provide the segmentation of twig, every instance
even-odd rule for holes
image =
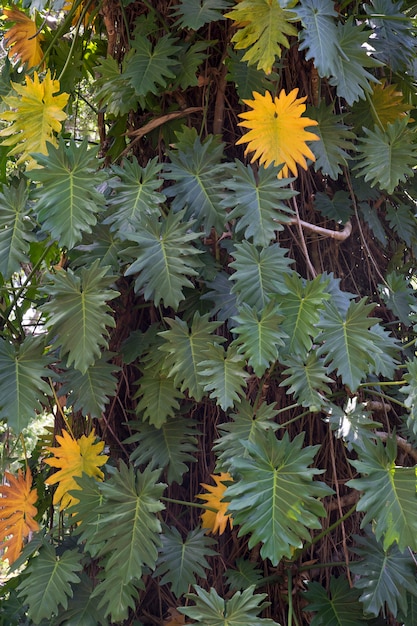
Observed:
[[[311,261],[308,251],[303,232],[297,204],[295,196],[292,199],[296,216],[296,218],[292,218],[294,224],[298,226],[299,233],[301,246],[303,251],[308,270],[313,278],[317,277],[317,273]]]

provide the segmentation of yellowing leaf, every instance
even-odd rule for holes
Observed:
[[[60,503],[60,511],[69,505],[77,503],[78,499],[68,493],[69,491],[81,489],[75,480],[75,477],[81,477],[83,473],[96,478],[102,480],[104,476],[103,472],[98,468],[107,462],[108,456],[101,454],[105,445],[103,441],[94,443],[95,435],[94,430],[87,436],[83,435],[77,440],[72,437],[67,431],[63,431],[61,436],[57,435],[55,439],[59,442],[59,447],[51,447],[47,449],[55,456],[44,460],[51,467],[59,468],[59,471],[48,478],[45,482],[50,485],[58,483],[53,500],[54,504]]]
[[[43,81],[40,81],[37,72],[34,72],[33,79],[26,75],[26,85],[12,83],[14,90],[18,95],[5,96],[2,100],[12,109],[0,113],[0,119],[13,123],[0,132],[0,137],[5,137],[2,144],[13,147],[9,154],[13,155],[21,153],[18,164],[28,161],[28,169],[36,168],[36,162],[32,155],[36,153],[48,155],[47,142],[57,145],[54,133],[60,132],[62,125],[62,121],[66,119],[66,114],[63,110],[67,103],[69,95],[65,93],[58,94],[60,87],[59,80],[52,80],[49,69]]]
[[[28,467],[25,477],[20,469],[16,477],[5,471],[5,478],[8,483],[0,486],[0,541],[3,548],[7,548],[7,550],[2,556],[3,560],[7,559],[10,565],[17,559],[21,552],[24,541],[31,533],[36,531],[40,528],[38,524],[33,518],[37,513],[37,509],[34,505],[38,496],[36,489],[32,489],[32,476]]]
[[[219,532],[219,534],[223,534],[226,528],[228,521],[232,527],[232,517],[227,513],[228,503],[221,501],[227,487],[224,482],[233,481],[229,473],[222,473],[219,475],[211,475],[217,486],[208,485],[202,483],[202,487],[206,488],[209,493],[196,496],[206,501],[207,506],[215,510],[205,510],[201,517],[202,523],[202,527],[207,529],[213,533]]]
[[[296,17],[294,13],[282,8],[277,0],[244,0],[224,16],[234,20],[238,28],[232,39],[236,49],[242,49],[249,48],[241,59],[251,65],[257,64],[257,69],[262,70],[267,74],[271,73],[276,57],[281,57],[281,45],[289,49],[288,35],[297,36],[297,30],[288,20]]]
[[[4,39],[9,50],[8,53],[9,58],[16,58],[22,63],[26,63],[28,69],[39,65],[42,61],[43,55],[41,44],[44,38],[38,31],[35,21],[31,20],[26,14],[15,8],[13,9],[3,9],[3,14],[7,16],[7,20],[15,22],[14,26],[10,27],[4,34]]]
[[[95,3],[90,1],[88,4],[88,8],[89,9],[85,10],[85,2],[78,2],[76,7],[74,13],[72,20],[72,25],[75,26],[77,25],[82,15],[82,23],[84,27],[87,27],[90,21],[92,13],[95,8]],[[64,5],[63,8],[64,11],[69,12],[74,5],[74,0],[67,0]]]
[[[239,140],[237,144],[248,143],[245,153],[254,152],[251,162],[259,158],[260,163],[267,167],[272,163],[276,165],[285,164],[278,175],[279,178],[288,177],[289,171],[297,177],[297,164],[306,170],[307,168],[306,157],[314,161],[315,156],[305,142],[319,140],[318,136],[306,130],[306,127],[317,125],[317,121],[302,116],[306,108],[305,103],[306,97],[297,99],[298,89],[294,89],[287,95],[283,89],[278,96],[273,99],[269,91],[263,95],[253,92],[254,100],[243,100],[252,110],[238,115],[244,120],[238,124],[250,131]]]
[[[359,100],[354,106],[352,111],[356,126],[361,127],[366,127],[373,131],[374,125],[381,125],[386,129],[389,124],[393,124],[397,119],[405,117],[412,107],[404,101],[402,92],[397,89],[396,85],[389,85],[382,81],[381,83],[375,84],[367,100]]]

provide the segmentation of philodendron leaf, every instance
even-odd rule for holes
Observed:
[[[78,574],[83,568],[81,562],[81,555],[77,550],[73,551],[67,550],[58,557],[54,548],[47,544],[44,544],[38,555],[32,559],[25,571],[25,576],[18,587],[19,595],[28,605],[28,614],[35,624],[39,624],[42,619],[51,619],[58,611],[61,605],[65,610],[68,605],[68,599],[73,593],[71,585],[81,582]]]
[[[245,166],[239,161],[235,162],[236,169],[226,183],[227,188],[232,191],[224,196],[223,205],[228,208],[232,208],[228,215],[228,221],[237,220],[235,226],[236,233],[244,233],[245,239],[252,239],[254,245],[266,247],[270,242],[276,238],[276,231],[283,231],[283,225],[290,221],[293,210],[282,201],[292,198],[297,193],[288,186],[292,179],[278,179],[277,175],[281,168],[272,165],[267,168],[259,167],[255,178],[255,173],[250,165]]]
[[[129,422],[129,427],[137,431],[126,440],[128,444],[138,444],[129,457],[131,463],[140,466],[148,463],[151,469],[162,468],[166,470],[166,480],[168,484],[175,482],[181,485],[183,476],[188,470],[188,464],[197,461],[196,455],[198,451],[197,443],[200,432],[197,428],[196,422],[187,417],[183,417],[178,414],[167,420],[159,429],[147,422]]]
[[[197,275],[196,267],[198,264],[195,256],[201,252],[191,243],[199,237],[199,233],[190,230],[191,223],[181,221],[184,216],[182,212],[175,214],[171,211],[166,218],[157,219],[153,216],[142,223],[140,230],[129,233],[129,240],[136,244],[126,250],[126,255],[135,259],[125,273],[126,276],[135,275],[135,291],[143,294],[145,300],[153,300],[155,305],[162,303],[167,307],[177,310],[180,302],[185,298],[183,289],[187,287],[194,288],[190,278]]]
[[[232,317],[237,324],[233,328],[233,333],[238,335],[238,338],[233,341],[232,345],[236,346],[238,353],[243,355],[248,361],[248,365],[252,367],[257,377],[261,377],[267,368],[278,359],[279,346],[284,346],[284,338],[288,337],[282,329],[281,324],[283,319],[280,308],[272,300],[259,313],[254,309],[246,305],[240,307],[238,315]]]
[[[417,149],[415,141],[415,132],[408,128],[409,117],[403,117],[390,124],[383,130],[376,125],[373,130],[363,129],[367,137],[360,138],[358,146],[358,157],[359,161],[354,168],[372,186],[377,186],[391,194],[400,182],[404,182],[415,174],[414,166],[417,156]]]
[[[115,323],[108,302],[118,296],[119,292],[114,289],[110,288],[115,278],[107,274],[109,267],[101,268],[97,259],[89,268],[81,268],[78,272],[60,270],[50,276],[51,283],[44,287],[44,294],[49,296],[49,300],[42,306],[42,311],[47,314],[46,324],[51,334],[53,345],[61,350],[61,355],[67,357],[67,366],[74,365],[83,375],[101,354],[102,349],[108,349],[108,327],[114,327]]]
[[[374,443],[365,439],[357,449],[358,460],[349,461],[361,475],[345,484],[362,492],[357,506],[357,510],[365,513],[360,526],[365,527],[368,523],[373,522],[375,535],[377,540],[381,540],[386,551],[396,542],[400,551],[404,551],[409,545],[413,550],[417,550],[417,509],[416,486],[416,467],[396,467],[397,445],[395,435],[388,438],[385,446],[379,439]]]
[[[36,413],[42,410],[42,405],[47,396],[51,395],[51,388],[45,381],[51,373],[48,367],[52,359],[44,354],[44,338],[29,336],[17,347],[8,341],[0,338],[0,370],[2,374],[0,378],[0,419],[5,420],[17,435],[25,428]]]
[[[321,77],[333,75],[337,75],[338,71],[338,63],[341,50],[338,41],[339,35],[336,24],[337,13],[334,4],[331,0],[301,0],[300,4],[295,7],[294,11],[301,20],[303,27],[300,32],[300,50],[306,50],[305,58],[308,60],[313,59],[318,72]]]
[[[61,247],[72,248],[81,241],[83,233],[90,233],[97,220],[97,214],[104,209],[105,200],[103,195],[97,189],[98,184],[106,178],[104,171],[98,171],[97,149],[88,147],[87,138],[78,147],[74,141],[61,139],[57,148],[48,143],[48,155],[36,154],[36,160],[41,167],[25,173],[34,181],[42,183],[31,194],[32,198],[36,200],[34,210],[42,227],[43,231],[50,234],[52,238],[56,239]]]
[[[201,0],[197,3],[193,0],[180,0],[179,6],[174,8],[172,15],[178,17],[176,24],[186,28],[197,30],[207,23],[224,19],[221,12],[230,7],[230,3],[226,0]]]
[[[261,311],[275,294],[286,294],[288,289],[285,283],[285,276],[291,272],[289,265],[293,263],[292,259],[287,258],[288,250],[276,243],[264,248],[260,248],[244,240],[242,243],[236,244],[232,254],[235,260],[229,266],[236,270],[229,278],[234,284],[231,291],[237,295],[238,303],[244,303]]]
[[[177,609],[189,618],[204,626],[280,626],[277,623],[270,619],[258,617],[259,613],[270,603],[264,601],[267,594],[254,594],[255,586],[253,585],[242,591],[238,591],[230,598],[226,600],[219,596],[214,587],[208,592],[198,586],[194,586],[196,594],[187,594],[188,599],[194,602],[194,606],[180,607]]]
[[[216,329],[220,326],[221,322],[209,321],[209,315],[201,315],[196,311],[190,329],[185,321],[177,317],[174,319],[166,318],[169,329],[158,334],[166,341],[158,349],[167,354],[165,362],[169,378],[173,377],[175,385],[183,392],[188,389],[188,393],[198,401],[203,397],[203,387],[205,382],[201,374],[201,363],[207,358],[209,345],[218,345],[225,340],[221,337],[215,334]]]
[[[368,622],[364,619],[362,606],[359,600],[359,591],[350,588],[349,583],[346,578],[342,577],[336,578],[332,576],[330,580],[329,593],[317,582],[309,582],[307,591],[303,596],[308,600],[308,604],[304,610],[310,612],[316,612],[309,626],[351,626],[365,626]]]
[[[351,551],[363,558],[359,561],[352,561],[351,570],[355,575],[354,587],[363,591],[359,599],[363,603],[364,613],[377,616],[381,610],[385,614],[385,606],[395,617],[400,609],[407,612],[407,591],[417,597],[417,588],[415,574],[415,562],[412,555],[408,549],[401,553],[396,543],[386,550],[376,539],[369,528],[366,535],[354,537],[356,545]]]
[[[226,579],[232,590],[240,590],[242,591],[252,585],[258,586],[262,578],[263,571],[257,567],[257,563],[251,561],[243,558],[237,558],[235,565],[236,569],[230,569],[226,570],[225,575]]]
[[[159,584],[163,585],[169,583],[172,591],[177,598],[186,593],[191,585],[196,584],[196,576],[206,579],[206,570],[211,569],[206,557],[218,555],[210,546],[216,545],[216,540],[207,536],[204,529],[197,528],[189,532],[184,540],[176,527],[165,527],[161,537],[162,545],[159,552],[156,568],[154,576],[161,576]]]
[[[206,359],[200,363],[200,374],[203,379],[204,391],[210,392],[209,397],[215,399],[217,404],[225,411],[236,403],[240,402],[243,395],[247,380],[248,374],[245,370],[245,360],[235,350],[231,345],[226,351],[218,344],[209,346]]]
[[[325,516],[325,510],[319,498],[331,494],[332,490],[323,483],[312,479],[323,471],[311,466],[319,446],[303,447],[304,433],[299,435],[291,442],[287,431],[279,441],[273,431],[267,431],[251,442],[243,442],[248,455],[233,460],[233,469],[237,474],[236,482],[228,487],[224,495],[224,500],[229,502],[228,511],[232,516],[234,524],[240,525],[239,536],[249,535],[249,549],[261,541],[261,555],[263,559],[269,558],[274,566],[284,557],[292,558],[294,549],[303,548],[303,542],[311,539],[309,529],[321,529],[320,518]]]
[[[29,211],[27,206],[28,198],[27,185],[22,179],[18,186],[4,186],[0,194],[0,272],[4,280],[8,280],[12,274],[21,270],[21,264],[29,262],[28,254],[29,254],[30,243],[35,238],[32,232],[34,225],[33,221],[28,216]]]
[[[262,403],[258,406],[252,406],[249,401],[243,398],[236,411],[229,416],[233,419],[217,426],[220,437],[214,442],[213,449],[216,453],[217,459],[216,472],[232,472],[233,463],[235,459],[247,454],[244,444],[245,440],[252,441],[256,439],[258,433],[269,429],[275,430],[279,427],[275,420],[277,413],[273,405]]]
[[[335,382],[326,374],[326,370],[323,364],[317,357],[316,352],[311,352],[304,361],[299,357],[286,357],[285,362],[287,369],[283,371],[283,375],[288,377],[281,382],[280,386],[289,387],[287,394],[293,393],[300,405],[307,408],[312,412],[319,412],[328,402],[326,395],[330,395],[330,390],[328,383]]]

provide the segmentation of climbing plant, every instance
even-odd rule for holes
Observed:
[[[417,254],[416,5],[388,0],[334,3],[330,0],[170,0],[22,0],[13,6],[3,3],[0,88],[0,410],[1,430],[0,547],[4,564],[0,594],[0,625],[160,625],[335,626],[394,624],[415,625],[417,609],[417,355]],[[28,433],[47,414],[50,424],[28,448]]]

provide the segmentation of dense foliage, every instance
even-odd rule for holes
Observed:
[[[417,496],[417,313],[416,280],[417,48],[413,4],[380,0],[334,3],[330,0],[160,0],[24,0],[3,8],[3,56],[0,80],[0,418],[2,422],[0,524],[3,560],[9,565],[0,590],[0,624],[58,625],[157,624],[340,626],[417,623]],[[26,434],[49,411],[54,422],[28,451]]]

